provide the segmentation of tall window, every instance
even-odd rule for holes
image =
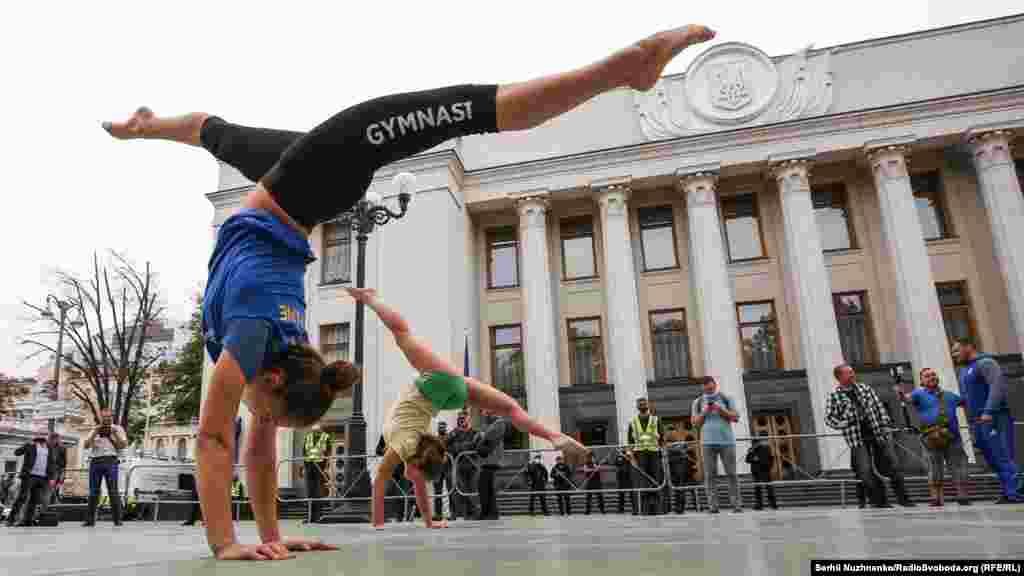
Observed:
[[[739,195],[721,198],[721,209],[730,261],[734,262],[764,257],[764,250],[761,235],[757,200],[753,193]]]
[[[346,283],[351,281],[351,255],[352,235],[351,225],[346,217],[335,221],[324,223],[322,232],[323,243],[322,283],[326,284],[339,283]]]
[[[925,240],[935,240],[950,237],[951,233],[946,215],[941,189],[941,179],[938,170],[924,173],[912,175],[910,179],[917,211],[923,234]]]
[[[524,409],[528,409],[527,397],[525,390],[525,369],[522,342],[521,326],[517,325],[491,326],[491,364],[493,372],[493,382],[495,387],[517,400]],[[528,447],[528,435],[510,426],[503,440],[505,449],[519,449]]]
[[[638,209],[644,267],[645,271],[672,269],[678,266],[673,218],[673,210],[670,206],[646,207]]]
[[[325,362],[329,364],[336,361],[349,359],[350,351],[350,328],[348,323],[321,325],[321,353]]]
[[[568,334],[571,378],[573,384],[592,384],[606,381],[605,367],[601,337],[601,324],[599,318],[584,318],[568,320]]]
[[[491,335],[493,382],[496,387],[513,397],[521,400],[525,399],[525,369],[522,342],[521,325],[506,325],[504,326],[492,326]]]
[[[166,454],[166,446],[164,438],[158,438],[156,441],[156,449],[155,447],[156,456],[163,458]]]
[[[847,363],[854,365],[874,364],[874,350],[871,344],[869,312],[868,313],[866,292],[833,293],[833,300],[842,352]]]
[[[567,219],[561,222],[561,237],[563,276],[564,280],[583,279],[597,277],[596,257],[595,253],[592,216]]]
[[[973,321],[971,315],[966,285],[964,281],[936,283],[936,286],[947,338],[951,341],[961,337],[976,337]]]
[[[1016,159],[1015,163],[1018,179],[1021,189],[1024,190],[1024,159]]]
[[[770,301],[761,302],[743,303],[737,304],[740,337],[745,371],[754,371],[777,370],[783,366],[774,303]]]
[[[183,460],[187,459],[187,442],[184,438],[180,438],[177,442],[177,460]]]
[[[488,243],[488,268],[489,288],[510,288],[518,286],[518,242],[516,234],[516,227],[509,227],[495,228],[488,231],[487,235]]]
[[[650,317],[655,373],[655,379],[662,379],[684,377],[689,375],[689,355],[685,313],[683,309],[678,310],[652,311]]]
[[[812,200],[816,221],[823,250],[827,252],[834,251],[847,250],[856,247],[855,239],[849,217],[846,188],[844,183],[841,182],[817,188],[812,191]]]

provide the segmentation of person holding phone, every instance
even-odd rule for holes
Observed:
[[[100,492],[101,482],[105,482],[111,505],[113,523],[116,527],[121,525],[121,500],[118,488],[119,451],[127,447],[128,441],[124,428],[114,423],[112,413],[108,408],[100,411],[100,422],[85,439],[84,448],[92,450],[89,466],[89,487],[88,514],[83,526],[90,527],[95,525],[95,521]]]

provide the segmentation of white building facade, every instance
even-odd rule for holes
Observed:
[[[983,350],[1001,356],[1012,377],[1019,374],[1024,343],[1024,154],[1012,145],[1024,130],[1024,15],[774,57],[741,42],[707,48],[683,74],[663,78],[649,93],[618,89],[532,131],[461,138],[380,170],[370,188],[395,204],[392,176],[407,170],[418,177],[408,216],[374,231],[367,248],[367,284],[408,317],[415,331],[460,367],[468,344],[469,373],[509,391],[544,421],[591,444],[623,442],[636,397],[649,397],[659,415],[687,427],[690,403],[700,392],[700,377],[712,374],[739,405],[738,433],[825,433],[824,408],[835,365],[848,361],[899,410],[887,380],[891,364],[936,368],[947,388],[956,389],[949,338],[971,334]],[[306,273],[307,327],[313,344],[332,357],[352,354],[354,307],[342,289],[355,281],[355,239],[341,226],[323,225],[310,238],[318,259]],[[365,336],[365,403],[369,447],[375,446],[386,410],[414,374],[380,323],[368,313]],[[810,439],[779,445],[784,460],[805,471],[849,467],[841,440]],[[233,213],[252,184],[224,165],[217,190],[208,195],[215,208],[214,230]],[[297,434],[281,432],[281,457],[299,455]],[[350,400],[342,400],[329,416],[340,421],[351,411]],[[285,466],[280,481],[293,481]]]

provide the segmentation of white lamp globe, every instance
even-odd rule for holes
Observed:
[[[414,174],[407,172],[401,172],[394,177],[393,181],[397,189],[399,194],[404,193],[413,194],[416,184],[416,177]]]

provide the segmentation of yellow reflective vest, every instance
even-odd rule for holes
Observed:
[[[308,461],[320,461],[325,459],[327,455],[329,446],[330,436],[327,432],[320,431],[307,434],[305,438],[304,446],[305,458]]]
[[[632,449],[635,451],[648,452],[656,452],[659,450],[658,439],[658,417],[653,415],[648,416],[647,427],[642,426],[639,415],[636,415],[631,422],[635,447]]]

